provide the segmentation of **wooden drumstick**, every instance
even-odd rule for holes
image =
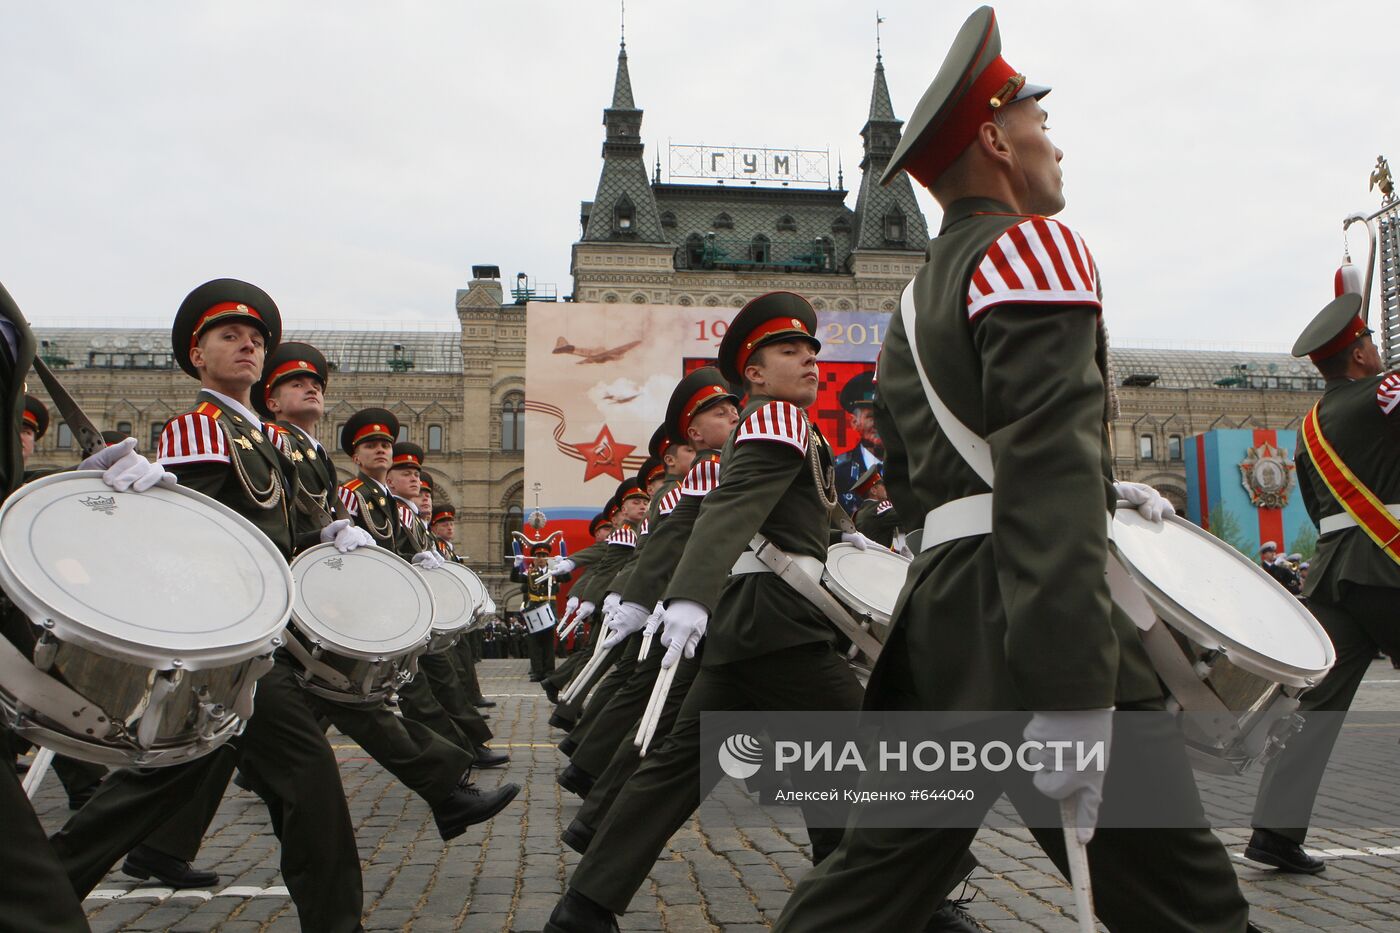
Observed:
[[[1072,890],[1074,894],[1079,933],[1095,933],[1095,923],[1087,848],[1079,839],[1075,824],[1077,819],[1076,808],[1072,797],[1060,801],[1060,809]]]
[[[643,661],[647,658],[654,636],[655,632],[646,632],[643,636],[639,649],[637,659],[638,662]]]
[[[51,749],[40,747],[37,752],[31,765],[23,780],[23,789],[29,799],[34,799],[45,776],[55,756],[55,752]]]
[[[659,719],[666,703],[679,662],[663,671],[658,679],[654,695],[654,709],[652,709],[640,749],[639,756],[644,758],[659,725]]]

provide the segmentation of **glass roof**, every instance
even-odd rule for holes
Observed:
[[[1122,348],[1114,347],[1108,352],[1115,385],[1142,386],[1173,389],[1200,388],[1244,388],[1313,391],[1322,388],[1322,378],[1307,359],[1296,359],[1285,353],[1248,351]]]

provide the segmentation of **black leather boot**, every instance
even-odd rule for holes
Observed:
[[[175,889],[210,888],[218,884],[221,877],[214,871],[194,869],[189,862],[176,858],[144,845],[137,845],[127,856],[122,866],[123,873],[143,881],[153,877],[162,884]]]
[[[571,889],[566,891],[556,906],[544,928],[544,933],[616,933],[619,929],[614,914]]]
[[[467,827],[490,819],[503,810],[519,793],[520,787],[513,783],[507,783],[494,790],[484,792],[472,784],[461,787],[446,800],[432,809],[442,840],[448,841],[462,834]]]

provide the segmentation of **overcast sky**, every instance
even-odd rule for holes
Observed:
[[[35,323],[166,323],[189,288],[211,277],[234,276],[257,282],[277,299],[289,328],[343,321],[453,322],[453,299],[475,263],[492,263],[570,292],[570,246],[578,237],[578,202],[592,198],[600,169],[601,111],[610,99],[618,40],[618,3],[593,0],[510,0],[506,2],[27,2],[0,0],[0,76],[7,127],[0,137],[0,278]],[[1395,3],[1057,2],[1021,0],[997,5],[1006,59],[1036,83],[1049,83],[1052,137],[1063,150],[1068,208],[1060,217],[1084,235],[1102,268],[1108,323],[1117,343],[1167,339],[1284,347],[1327,299],[1342,250],[1341,217],[1380,204],[1366,184],[1377,153],[1390,154],[1400,175],[1400,102],[1390,87],[1400,18]],[[649,160],[669,142],[829,149],[843,156],[852,207],[873,72],[875,6],[842,0],[665,2],[632,0],[627,12],[627,52]],[[972,4],[880,0],[888,81],[897,115],[907,118]],[[922,198],[933,227],[938,208]],[[1365,238],[1353,229],[1358,262]]]

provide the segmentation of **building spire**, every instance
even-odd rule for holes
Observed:
[[[896,120],[887,84],[881,55],[878,48],[877,40],[877,58],[868,121],[892,121]]]
[[[875,27],[877,54],[877,64],[882,63],[881,41],[880,26],[885,20],[876,9],[876,22]]]
[[[620,44],[614,91],[610,110],[636,110],[629,75],[627,56],[624,39]]]

